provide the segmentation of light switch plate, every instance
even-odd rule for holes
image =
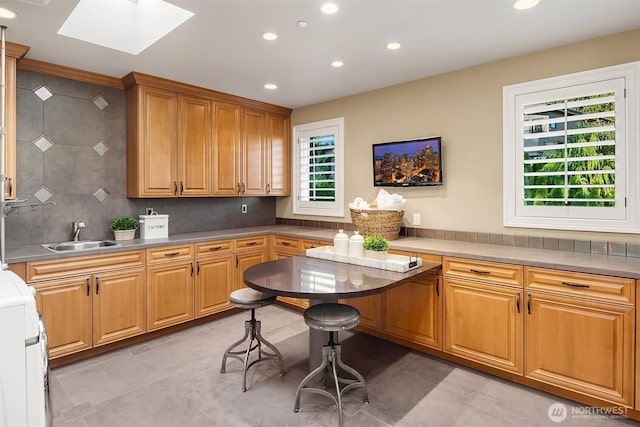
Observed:
[[[247,208],[247,204],[242,204],[241,207],[241,212],[244,214],[246,214],[248,209]]]
[[[420,225],[421,221],[421,218],[419,213],[414,213],[413,216],[413,225]]]

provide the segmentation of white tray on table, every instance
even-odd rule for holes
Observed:
[[[422,266],[422,260],[419,256],[412,257],[403,255],[391,254],[387,254],[384,260],[379,260],[363,257],[359,257],[340,255],[334,254],[334,246],[319,246],[321,247],[311,248],[306,250],[306,256],[316,258],[357,265],[399,272],[405,272]]]

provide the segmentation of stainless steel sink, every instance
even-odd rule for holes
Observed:
[[[96,249],[106,247],[120,246],[120,244],[115,242],[109,241],[69,241],[71,242],[66,242],[50,244],[43,244],[42,246],[47,249],[54,252],[78,251],[92,249]]]

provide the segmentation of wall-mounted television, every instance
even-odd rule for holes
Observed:
[[[443,184],[442,165],[442,150],[441,137],[431,137],[388,142],[373,144],[373,164],[374,186],[406,187],[423,186],[437,186]]]

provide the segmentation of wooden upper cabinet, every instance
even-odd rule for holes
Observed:
[[[235,196],[239,194],[240,172],[241,115],[241,106],[218,102],[213,102],[213,195],[224,196]]]
[[[257,196],[266,195],[267,186],[266,181],[267,154],[266,139],[266,114],[261,111],[243,109],[242,128],[243,126],[241,156],[241,174],[242,178],[241,187],[241,195],[246,196]]]
[[[127,92],[127,196],[141,198],[223,196],[248,196],[289,195],[290,189],[289,109],[142,74],[133,71],[122,79]]]
[[[128,89],[127,94],[127,197],[175,197],[177,193],[178,175],[178,94],[171,91],[141,85],[137,85]]]
[[[4,189],[6,200],[11,200],[16,198],[16,127],[16,67],[17,60],[23,57],[30,47],[13,43],[7,43],[5,65],[6,70],[5,85],[5,146],[5,175],[6,179]]]
[[[178,191],[180,196],[207,196],[211,194],[211,154],[212,150],[211,137],[211,101],[203,98],[179,95],[179,120],[178,124],[179,132],[179,187]]]
[[[290,129],[290,117],[284,115],[269,113],[267,116],[267,143],[268,150],[267,183],[267,195],[274,196],[285,196],[290,195],[291,183],[291,152]]]

